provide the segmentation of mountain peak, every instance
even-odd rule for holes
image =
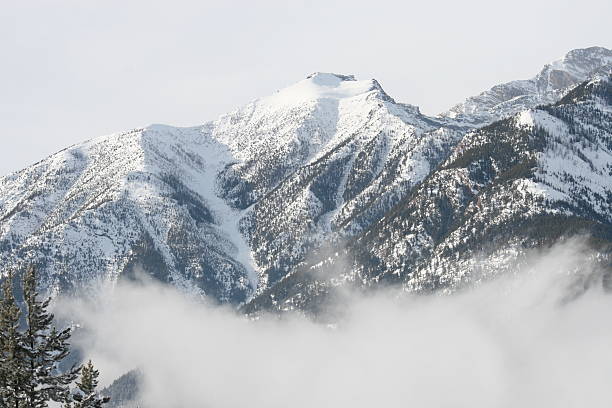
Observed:
[[[305,79],[278,91],[271,96],[263,99],[268,103],[283,106],[291,106],[303,104],[312,101],[324,99],[340,100],[366,94],[372,91],[377,91],[381,93],[385,99],[389,99],[382,89],[377,81],[373,79],[367,80],[358,80],[352,75],[346,75],[331,73],[316,72],[309,75]]]
[[[571,50],[562,57],[546,65],[535,78],[539,92],[545,92],[553,90],[563,89],[585,80],[603,69],[609,69],[612,64],[612,50],[602,47],[591,47]]]
[[[377,81],[330,73],[315,73],[271,96],[259,99],[202,126],[183,128],[158,125],[97,138],[65,150],[0,181],[0,265],[17,273],[33,262],[39,267],[42,287],[60,293],[94,289],[99,282],[130,278],[141,269],[158,280],[224,302],[258,304],[299,309],[343,282],[399,282],[412,291],[459,287],[473,270],[479,277],[495,274],[505,252],[493,253],[488,271],[469,264],[472,256],[499,242],[533,245],[563,233],[558,224],[579,230],[586,224],[612,237],[611,181],[607,170],[612,166],[609,113],[612,103],[609,77],[598,77],[572,89],[556,88],[564,77],[577,81],[568,71],[556,70],[554,62],[538,84],[539,77],[503,84],[467,101],[457,112],[459,119],[441,120],[421,115],[416,106],[391,103]],[[578,70],[607,61],[608,50],[595,48],[570,52],[559,64]],[[523,111],[521,115],[475,130],[471,127]],[[340,262],[347,265],[347,274],[335,274]],[[558,104],[528,110],[547,100]],[[329,247],[344,255],[330,256]],[[333,246],[347,242],[346,249]]]
[[[560,99],[573,87],[595,75],[609,72],[612,68],[612,50],[602,47],[591,47],[571,50],[559,59],[547,64],[543,68],[535,77],[525,80],[517,80],[497,85],[475,96],[471,97],[440,115],[456,120],[462,124],[474,126],[480,126],[542,104],[552,103]]]
[[[574,49],[568,52],[561,58],[555,61],[551,62],[551,66],[563,66],[569,64],[591,65],[591,69],[597,69],[599,66],[612,63],[612,50],[606,48],[604,47],[594,46],[592,47]]]
[[[305,78],[314,82],[322,84],[322,85],[327,84],[331,84],[336,83],[339,81],[356,81],[355,75],[347,75],[332,73],[318,72],[314,72]]]

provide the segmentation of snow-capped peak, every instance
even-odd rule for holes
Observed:
[[[338,74],[317,72],[310,75],[305,79],[285,88],[262,100],[267,103],[283,106],[292,106],[322,99],[333,99],[337,100],[354,97],[360,95],[373,91],[382,91],[377,81],[373,80],[356,80],[353,75],[342,75]]]
[[[588,48],[571,50],[562,57],[550,63],[546,66],[556,70],[565,71],[578,78],[585,79],[587,75],[605,65],[612,64],[612,51],[603,47],[590,47]]]
[[[467,98],[464,102],[455,106],[440,116],[453,119],[464,125],[480,126],[542,104],[555,102],[565,95],[572,87],[598,73],[609,72],[612,67],[612,50],[601,47],[591,47],[571,50],[561,58],[545,65],[541,71],[533,78],[526,80],[517,80],[497,85],[478,95]]]
[[[565,89],[574,85],[579,82],[583,81],[594,74],[602,70],[609,70],[612,65],[612,50],[601,47],[590,47],[582,49],[575,49],[570,51],[562,57],[544,66],[541,72],[534,78],[536,82],[537,88],[539,93],[543,94]]]
[[[17,272],[36,261],[45,288],[59,291],[95,287],[94,283],[128,278],[141,269],[160,280],[226,302],[241,303],[253,296],[261,300],[278,284],[280,299],[283,286],[317,252],[336,242],[354,242],[363,258],[351,271],[351,276],[421,276],[412,268],[431,259],[435,266],[443,253],[427,256],[439,247],[455,249],[464,238],[484,243],[475,232],[488,222],[495,227],[515,216],[549,210],[568,211],[570,204],[584,220],[610,220],[610,150],[609,83],[579,86],[569,93],[554,81],[585,71],[606,69],[609,50],[574,51],[533,79],[502,84],[460,105],[455,119],[439,120],[422,115],[416,106],[394,103],[374,79],[361,81],[352,76],[318,72],[272,95],[261,98],[200,127],[184,128],[156,125],[91,140],[63,151],[27,169],[0,180],[0,265]],[[433,281],[411,280],[413,288],[444,284],[462,276],[451,271],[441,278],[436,269]],[[517,110],[524,111],[513,120],[472,132],[470,127],[498,119]],[[522,179],[519,191],[506,184],[509,174]],[[454,233],[450,228],[467,213],[471,218]],[[499,187],[500,195],[490,196],[483,183]],[[541,109],[530,109],[547,100],[554,102],[561,102]],[[533,201],[523,191],[548,202]],[[470,175],[478,167],[480,176]],[[539,89],[556,89],[542,94]]]

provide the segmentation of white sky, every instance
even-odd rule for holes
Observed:
[[[362,79],[376,78],[395,100],[419,105],[425,113],[436,113],[499,82],[531,77],[545,64],[571,49],[598,45],[612,48],[611,0],[553,1],[522,0],[406,1],[257,1],[51,0],[0,0],[0,176],[24,167],[60,149],[92,137],[154,123],[195,126],[260,96],[265,96],[316,71],[353,74]]]

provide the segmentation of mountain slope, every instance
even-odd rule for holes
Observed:
[[[348,284],[362,286],[398,283],[411,291],[453,290],[508,270],[521,261],[527,250],[548,245],[561,238],[585,233],[591,236],[602,260],[609,263],[612,235],[612,75],[598,77],[575,88],[556,104],[528,110],[469,133],[455,147],[453,153],[403,200],[345,248],[323,253],[312,262],[295,270],[275,287],[263,293],[244,307],[245,312],[251,313],[263,308],[281,310],[304,309],[317,311],[336,287]]]
[[[107,408],[143,408],[144,406],[139,399],[139,394],[143,384],[144,374],[141,370],[132,370],[121,376],[108,386],[101,391],[101,395],[110,397],[110,401],[106,405]]]
[[[243,303],[257,287],[264,289],[304,259],[307,253],[338,230],[358,231],[377,218],[449,154],[461,134],[419,113],[417,108],[395,103],[375,81],[357,81],[351,76],[318,73],[276,94],[256,101],[203,126],[185,129],[159,125],[91,140],[58,153],[37,164],[0,180],[0,260],[6,267],[19,271],[29,262],[40,266],[45,286],[56,291],[80,290],[97,282],[114,282],[121,277],[132,277],[140,268],[161,280],[193,292],[205,294],[222,302]]]
[[[27,169],[0,180],[0,260],[4,266],[18,270],[28,263],[36,263],[42,270],[44,285],[55,290],[75,290],[94,282],[115,281],[118,275],[131,276],[137,265],[163,281],[169,281],[188,290],[203,291],[222,301],[243,301],[257,282],[249,263],[249,251],[237,230],[237,212],[214,194],[214,179],[217,169],[231,159],[231,154],[199,128],[181,129],[162,126],[152,127],[96,139],[60,152]]]
[[[314,263],[350,271],[341,278],[370,284],[382,281],[400,281],[413,290],[457,286],[467,272],[439,272],[438,264],[452,270],[450,259],[469,259],[480,242],[523,242],[511,225],[528,224],[539,216],[578,217],[577,226],[588,222],[606,239],[609,210],[608,172],[609,99],[605,76],[571,90],[568,85],[587,72],[608,70],[610,50],[588,49],[571,51],[563,61],[547,66],[532,84],[539,90],[525,101],[528,108],[543,100],[563,98],[559,105],[522,111],[508,119],[474,131],[474,126],[515,111],[523,102],[501,110],[496,107],[504,97],[475,99],[473,112],[466,108],[454,116],[428,117],[413,106],[395,102],[375,80],[358,81],[353,76],[317,73],[273,95],[255,101],[202,126],[183,128],[158,125],[94,139],[60,152],[24,170],[0,179],[0,261],[7,270],[21,271],[30,262],[40,266],[43,286],[53,291],[69,292],[95,289],[98,285],[136,277],[141,270],[157,279],[221,302],[265,304],[275,292],[277,299],[300,295],[313,279],[302,276]],[[567,171],[556,158],[565,156],[575,164]],[[347,265],[338,266],[348,245]],[[551,232],[544,237],[563,235]]]
[[[364,273],[377,276],[388,274],[407,275],[406,284],[410,289],[458,285],[469,275],[471,266],[463,268],[461,260],[469,261],[479,252],[495,253],[512,241],[524,247],[533,247],[567,234],[576,233],[583,229],[607,240],[612,239],[612,110],[608,100],[611,89],[609,75],[580,86],[591,90],[580,100],[565,99],[554,105],[526,111],[468,134],[445,163],[421,186],[412,199],[398,208],[376,228],[385,235],[372,240],[375,230],[363,238],[367,251],[384,262],[375,270],[365,266]],[[485,261],[479,273],[494,273],[502,267],[499,263]],[[412,236],[427,237],[425,245],[415,245]],[[411,264],[405,260],[415,259],[418,253],[427,260]]]
[[[459,139],[460,133],[422,115],[413,107],[397,104],[386,94],[375,81],[365,81],[366,86],[354,81],[352,77],[341,76],[332,81],[329,75],[317,74],[306,81],[318,81],[325,75],[325,83],[332,83],[339,88],[359,89],[366,92],[354,93],[338,92],[314,95],[315,99],[300,99],[300,108],[307,106],[318,114],[309,120],[309,132],[306,138],[294,144],[300,147],[284,153],[283,165],[296,164],[290,169],[280,168],[284,173],[279,182],[271,184],[270,168],[277,172],[275,149],[266,149],[258,153],[257,167],[246,174],[235,171],[241,164],[230,170],[233,177],[239,174],[239,180],[250,180],[250,186],[240,188],[242,193],[261,196],[257,202],[251,205],[241,223],[241,227],[250,243],[260,272],[260,291],[272,285],[304,259],[313,248],[357,233],[379,217],[400,199],[434,167],[450,153],[451,146]],[[226,171],[222,176],[223,183],[229,180]],[[274,146],[287,146],[274,139]],[[328,120],[323,127],[321,118]]]

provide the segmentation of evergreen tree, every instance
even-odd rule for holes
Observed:
[[[19,329],[20,310],[15,300],[12,287],[13,283],[13,275],[9,274],[5,279],[2,285],[2,297],[0,301],[0,406],[5,407],[18,408],[23,407],[25,398],[23,385],[27,374],[22,346],[22,334]]]
[[[67,403],[64,408],[101,408],[103,404],[107,403],[110,399],[109,397],[101,397],[96,390],[98,382],[99,371],[95,369],[91,360],[82,368],[80,382],[77,382],[78,392],[72,395],[72,399],[76,402],[73,404]]]
[[[70,354],[68,341],[71,335],[70,328],[59,332],[53,325],[54,315],[48,312],[50,298],[41,301],[37,289],[36,270],[31,266],[23,276],[22,284],[25,313],[20,310],[13,293],[13,275],[6,277],[2,284],[0,302],[0,408],[46,408],[49,401],[66,403],[65,407],[72,407],[69,386],[77,377],[82,368],[73,366],[69,371],[61,372],[59,365]],[[81,379],[77,384],[80,393],[72,396],[78,408],[98,408],[110,399],[98,396],[96,390],[99,373],[90,361],[83,369]]]
[[[67,342],[71,335],[71,328],[59,331],[52,325],[54,316],[47,311],[50,301],[50,297],[40,302],[37,290],[36,271],[34,267],[30,267],[25,274],[23,280],[23,291],[26,310],[26,328],[22,336],[23,357],[25,362],[25,379],[24,384],[25,408],[42,408],[47,407],[47,402],[51,400],[64,403],[69,397],[69,385],[77,376],[80,368],[75,368],[63,373],[59,371],[59,363],[69,355],[69,346]]]

